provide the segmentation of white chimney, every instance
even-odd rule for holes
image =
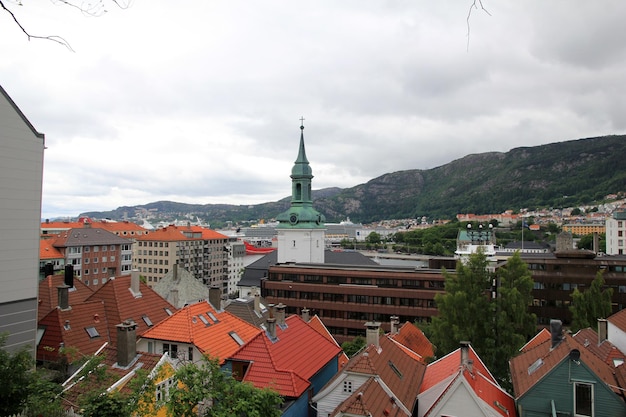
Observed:
[[[468,341],[461,341],[460,344],[461,361],[460,365],[463,369],[463,367],[467,367],[471,372],[471,368],[473,363],[474,362],[469,359],[469,352],[471,343]]]
[[[133,269],[131,272],[130,290],[134,297],[137,298],[141,297],[142,295],[140,291],[140,271],[137,269]]]
[[[302,319],[306,322],[309,322],[310,320],[310,311],[305,306],[301,311],[301,315]]]
[[[254,311],[259,314],[261,313],[260,302],[260,294],[257,292],[255,292],[254,295]]]
[[[269,315],[266,321],[267,323],[267,331],[268,335],[271,340],[275,340],[276,338],[276,319],[274,316],[274,304],[269,304]]]
[[[381,322],[365,322],[366,330],[366,343],[369,347],[369,345],[374,345],[378,348],[380,347],[379,338],[379,333]]]
[[[390,333],[392,335],[397,334],[399,330],[399,317],[394,315],[390,317],[390,324],[391,322]]]
[[[277,323],[279,327],[284,328],[286,326],[285,319],[285,311],[286,307],[283,303],[279,303],[276,307],[276,313]]]

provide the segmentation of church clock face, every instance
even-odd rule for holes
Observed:
[[[297,214],[294,213],[290,215],[289,220],[291,224],[296,224],[298,222],[298,218]]]

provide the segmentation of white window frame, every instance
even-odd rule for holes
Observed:
[[[574,417],[594,417],[595,415],[594,388],[594,384],[589,382],[577,381],[573,381],[573,407]],[[591,414],[581,414],[577,412],[577,401],[576,394],[578,386],[588,386],[590,390],[591,396]]]

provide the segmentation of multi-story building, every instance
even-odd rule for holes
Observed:
[[[50,243],[64,255],[66,265],[72,265],[75,275],[86,285],[96,288],[105,283],[108,278],[119,275],[130,274],[132,258],[132,242],[105,230],[91,227],[90,223],[85,223],[81,229],[70,229],[60,234],[50,238],[54,242]]]
[[[228,257],[226,248],[228,237],[217,232],[198,226],[178,226],[170,225],[137,237],[133,254],[133,266],[146,278],[147,284],[151,286],[160,281],[170,270],[175,264],[193,274],[195,278],[208,285],[217,285],[222,286],[227,277]]]
[[[626,238],[626,211],[617,211],[619,212],[614,212],[612,217],[606,219],[606,253],[609,255],[622,255],[624,254]]]
[[[443,293],[445,280],[441,270],[423,268],[345,265],[313,264],[278,264],[270,267],[267,279],[261,281],[262,295],[268,303],[285,304],[287,313],[298,314],[306,307],[313,314],[317,314],[339,343],[360,336],[366,336],[365,321],[389,323],[391,316],[398,316],[401,322],[429,322],[437,313],[434,299],[436,294]]]
[[[101,220],[97,221],[87,217],[80,217],[76,222],[64,221],[53,221],[47,220],[41,223],[41,232],[43,236],[50,235],[59,234],[67,230],[75,228],[81,228],[88,222],[92,228],[99,228],[104,229],[119,236],[127,239],[134,240],[137,236],[141,236],[148,233],[148,230],[135,223],[127,221],[123,221]]]
[[[225,294],[238,294],[238,289],[237,285],[243,274],[244,266],[244,259],[246,255],[246,248],[245,244],[234,237],[228,239],[226,246],[228,267],[227,266],[228,275],[227,280],[225,280],[224,290]]]
[[[626,307],[626,255],[598,256],[592,251],[580,250],[570,250],[544,254],[522,254],[522,258],[528,266],[534,282],[533,301],[530,311],[536,314],[539,326],[547,326],[551,319],[560,319],[565,326],[571,323],[572,316],[569,307],[572,301],[571,294],[577,287],[580,292],[588,289],[599,271],[602,271],[606,287],[613,288],[612,305],[614,313]]]
[[[0,218],[0,263],[2,267],[0,274],[0,333],[9,333],[4,348],[12,352],[27,345],[34,353],[37,327],[37,303],[39,243],[39,225],[41,217],[43,158],[45,145],[44,135],[36,130],[3,88],[0,88],[0,204],[2,211]]]
[[[573,235],[582,236],[595,233],[605,233],[605,223],[569,223],[567,224],[563,224],[562,229],[565,232],[569,232],[573,234]]]

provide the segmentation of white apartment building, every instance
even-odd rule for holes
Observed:
[[[606,229],[606,251],[607,255],[621,255],[625,254],[626,230],[626,211],[617,211],[619,212],[614,212],[612,217],[606,219],[605,225]]]

